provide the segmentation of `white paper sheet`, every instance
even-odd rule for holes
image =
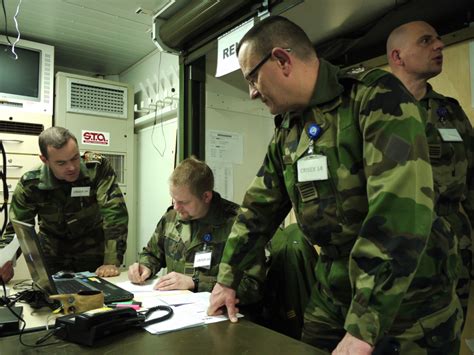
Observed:
[[[7,262],[13,260],[17,252],[17,251],[20,247],[17,237],[15,235],[11,242],[7,245],[4,248],[0,249],[0,266],[2,266]]]

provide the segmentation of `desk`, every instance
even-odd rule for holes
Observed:
[[[81,353],[96,354],[161,354],[207,354],[268,354],[272,355],[281,354],[326,354],[311,346],[263,327],[244,319],[240,319],[238,323],[222,322],[211,324],[159,335],[153,335],[143,330],[131,330],[106,338],[104,342],[92,348],[62,341],[57,344],[36,349],[29,348],[21,345],[17,335],[0,338],[0,354],[44,353],[77,354]],[[49,310],[31,313],[31,309],[28,305],[24,305],[24,317],[26,321],[35,326],[45,325],[46,318],[50,314]],[[25,343],[34,344],[46,331],[40,331],[24,334],[22,338]],[[124,280],[124,273],[119,277],[109,279],[113,282]],[[56,342],[57,338],[53,337],[46,342]]]
[[[63,342],[34,350],[25,347],[20,344],[17,336],[0,338],[0,348],[2,354],[21,354],[29,350],[33,352],[77,354],[81,353],[96,354],[162,354],[166,355],[181,354],[240,354],[268,354],[272,355],[281,354],[326,354],[311,346],[253,323],[242,318],[237,324],[223,322],[211,324],[160,335],[152,335],[144,330],[133,330],[115,335],[106,339],[106,343],[92,348],[71,343]],[[21,338],[28,344],[34,343],[44,332],[27,333]]]

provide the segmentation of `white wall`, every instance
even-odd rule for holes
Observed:
[[[171,199],[168,188],[168,179],[174,168],[174,162],[176,141],[177,123],[177,119],[173,119],[160,124],[139,130],[138,135],[138,155],[137,164],[138,168],[137,189],[137,198],[139,202],[137,206],[137,249],[139,253],[145,244],[146,245],[152,235],[157,223],[166,210],[171,204]]]
[[[220,78],[215,78],[215,63],[216,51],[207,55],[206,100],[206,131],[217,130],[237,133],[243,135],[243,164],[233,164],[233,196],[231,200],[240,204],[248,187],[261,165],[269,143],[274,131],[274,125],[272,117],[268,110],[260,100],[254,101],[250,100],[247,85],[239,71],[232,73]],[[209,161],[209,152],[206,151],[206,160]]]
[[[150,238],[158,221],[171,203],[168,188],[168,178],[174,168],[177,122],[177,109],[179,88],[178,73],[178,56],[155,51],[127,70],[120,74],[119,81],[133,84],[135,92],[135,103],[139,112],[135,112],[136,160],[135,189],[136,199],[136,205],[132,207],[136,210],[137,222],[136,231],[130,231],[128,243],[135,243],[138,253]]]

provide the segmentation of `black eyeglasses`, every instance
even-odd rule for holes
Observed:
[[[258,72],[258,71],[271,57],[273,52],[273,48],[268,54],[264,56],[260,62],[253,67],[253,68],[245,77],[248,83],[251,87],[255,87],[255,82]],[[288,52],[291,52],[291,48],[284,49]]]

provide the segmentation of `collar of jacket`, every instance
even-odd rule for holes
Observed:
[[[427,90],[424,96],[420,101],[432,99],[445,100],[446,98],[445,96],[438,93],[433,90],[432,86],[428,83],[427,84]]]
[[[339,79],[341,72],[339,68],[323,59],[319,59],[320,63],[317,80],[313,94],[308,107],[309,108],[321,105],[331,101],[340,96],[344,89],[342,85],[340,84]],[[293,119],[301,117],[301,112],[289,112],[275,117],[275,123],[278,127],[278,122],[281,121],[281,128],[289,128],[290,124]]]
[[[42,190],[51,190],[56,189],[62,186],[64,182],[57,179],[47,165],[43,164],[41,168],[39,180],[38,188]],[[73,183],[69,184],[75,184],[83,180],[89,180],[89,176],[87,168],[83,162],[82,157],[81,158],[80,167],[80,171],[78,179]]]

